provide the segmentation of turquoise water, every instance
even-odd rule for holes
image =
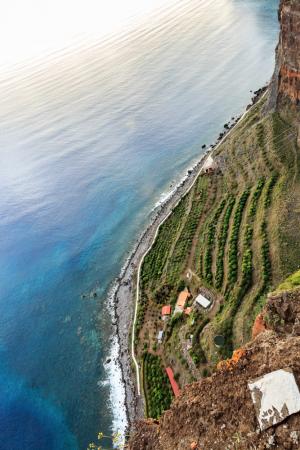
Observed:
[[[242,112],[252,96],[249,91],[261,87],[271,76],[278,30],[277,19],[278,0],[189,0],[174,4],[174,8],[143,23],[129,34],[53,56],[47,61],[0,75],[0,336],[0,450],[50,449],[85,449],[101,430],[110,433],[114,427],[122,427],[123,410],[117,385],[112,392],[111,378],[104,368],[111,346],[111,319],[105,308],[105,299],[110,283],[118,274],[139,232],[146,224],[155,204],[201,155],[201,145],[213,142],[226,121]]]

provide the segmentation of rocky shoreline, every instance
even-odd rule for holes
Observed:
[[[224,124],[224,131],[219,136],[218,141],[206,151],[196,165],[191,169],[187,173],[180,183],[165,201],[154,210],[150,223],[146,229],[138,239],[136,244],[130,256],[127,260],[114,286],[111,298],[115,313],[115,325],[117,333],[119,345],[119,363],[121,368],[123,381],[125,389],[127,419],[129,428],[137,420],[144,417],[144,405],[142,396],[138,396],[136,392],[135,379],[134,372],[132,367],[131,350],[131,344],[130,339],[131,335],[135,304],[135,286],[137,270],[142,257],[152,244],[155,237],[156,230],[165,219],[172,211],[182,197],[193,185],[207,159],[224,140],[237,123],[241,120],[249,109],[266,93],[267,86],[255,92],[252,101],[252,105],[248,105],[244,115],[237,118],[232,118],[233,123]],[[207,148],[203,144],[202,149]]]
[[[203,155],[201,159],[187,174],[183,180],[177,187],[169,198],[162,204],[155,209],[151,222],[139,239],[131,255],[123,269],[121,275],[117,281],[118,285],[115,291],[113,300],[115,309],[116,323],[117,332],[119,341],[120,349],[119,362],[121,366],[126,394],[126,406],[129,426],[136,420],[144,416],[143,398],[136,395],[136,388],[131,365],[130,344],[130,340],[135,303],[135,298],[134,300],[136,272],[141,259],[153,242],[157,228],[161,223],[170,213],[175,206],[191,186],[199,174],[205,160],[211,152],[210,150]]]

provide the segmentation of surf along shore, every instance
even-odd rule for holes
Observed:
[[[138,302],[139,292],[137,292],[137,281],[142,263],[145,256],[151,248],[155,240],[159,228],[172,212],[181,199],[192,187],[207,162],[208,158],[213,158],[214,151],[221,145],[231,132],[236,125],[241,122],[252,108],[267,92],[267,87],[264,87],[253,93],[252,104],[248,105],[246,110],[243,115],[239,117],[227,128],[219,136],[218,140],[203,154],[198,162],[189,170],[182,180],[166,199],[153,212],[151,220],[147,228],[138,239],[132,252],[125,264],[111,291],[111,303],[114,308],[115,324],[119,346],[119,354],[118,361],[114,362],[119,364],[122,372],[122,378],[125,390],[126,408],[128,428],[137,420],[144,417],[144,403],[142,391],[142,386],[139,393],[139,383],[142,385],[140,375],[137,371],[134,350],[131,345],[134,339],[132,334],[135,322],[136,313],[138,306]]]

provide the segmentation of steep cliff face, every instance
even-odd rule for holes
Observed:
[[[260,450],[271,448],[296,450],[300,448],[300,413],[291,415],[285,421],[262,432],[259,431],[257,419],[248,386],[250,380],[276,370],[289,367],[294,374],[299,387],[300,385],[300,288],[293,291],[270,295],[262,316],[265,327],[255,339],[238,352],[238,356],[225,364],[221,364],[214,375],[186,387],[180,396],[174,401],[170,410],[165,412],[160,421],[146,420],[138,424],[129,443],[129,450],[187,450],[191,449],[202,450],[206,449],[215,450],[225,449]]]
[[[276,65],[271,87],[270,108],[279,108],[286,104],[293,105],[298,109],[300,106],[300,4],[299,0],[281,0],[279,9],[280,31],[279,43],[276,52]]]

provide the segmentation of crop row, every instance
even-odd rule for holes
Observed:
[[[134,345],[137,345],[138,341],[139,334],[144,322],[145,315],[148,301],[147,297],[143,292],[142,294],[139,303],[135,328],[135,332],[136,338]]]
[[[244,292],[250,287],[252,279],[252,269],[253,271],[252,262],[252,257],[253,253],[252,250],[253,228],[249,223],[246,227],[244,239],[244,248],[242,262],[242,276],[241,287],[243,288]]]
[[[264,220],[261,226],[261,235],[262,241],[261,254],[262,268],[263,282],[265,287],[267,287],[270,281],[271,277],[271,270],[270,253],[270,249],[268,239],[267,228],[267,224]]]
[[[158,235],[150,251],[146,256],[143,263],[141,273],[141,285],[144,290],[151,284],[160,279],[162,272],[167,260],[168,254],[173,242],[174,236],[178,230],[184,217],[189,197],[185,196],[180,203],[179,203],[170,216],[159,229]]]
[[[204,277],[208,283],[212,284],[213,280],[212,267],[212,256],[215,244],[216,232],[216,228],[220,217],[224,209],[226,202],[224,198],[219,205],[213,217],[213,218],[208,227],[206,245],[206,249],[204,257]]]
[[[229,227],[230,219],[235,202],[235,199],[232,197],[230,197],[224,214],[223,221],[219,235],[218,240],[218,246],[217,261],[216,274],[215,285],[217,289],[221,288],[223,283],[224,273],[224,260],[225,248],[227,240]]]
[[[273,190],[278,179],[278,174],[274,174],[270,179],[268,182],[267,187],[264,203],[265,208],[268,208],[271,204],[271,199]]]
[[[228,276],[230,284],[235,283],[237,279],[238,267],[238,248],[239,234],[243,213],[244,209],[250,193],[250,189],[246,189],[241,196],[235,210],[234,217],[229,246],[229,274]]]
[[[273,167],[271,163],[268,158],[268,153],[266,148],[265,139],[265,132],[264,127],[260,122],[257,127],[257,132],[258,144],[261,149],[264,162],[267,168],[271,171],[273,170]]]
[[[203,190],[200,195],[193,199],[190,212],[186,219],[185,224],[177,241],[175,245],[173,253],[170,257],[166,278],[167,282],[171,284],[174,284],[178,278],[183,267],[186,259],[190,251],[195,233],[197,228],[203,207],[205,203],[206,197],[206,191]]]
[[[207,235],[206,250],[204,257],[204,276],[206,280],[211,284],[213,280],[212,267],[212,255],[215,244],[216,230],[217,225],[226,203],[226,199],[223,199],[216,211],[211,222],[208,227]]]
[[[144,357],[144,382],[147,405],[147,416],[157,420],[165,410],[169,409],[172,399],[170,384],[166,374],[162,367],[160,358],[158,356],[147,353]]]
[[[245,230],[243,244],[242,271],[242,278],[236,300],[236,310],[239,306],[239,305],[247,291],[251,286],[252,282],[253,264],[253,253],[252,249],[253,231],[253,224],[254,218],[256,214],[258,203],[265,185],[265,179],[260,179],[257,184],[256,188],[252,196],[249,209],[247,220],[247,224]]]
[[[267,224],[265,220],[264,220],[261,226],[261,234],[262,244],[260,252],[261,265],[262,269],[262,276],[263,282],[259,290],[253,299],[253,307],[251,315],[253,321],[263,306],[265,301],[265,295],[267,292],[271,283],[272,275],[272,268],[270,255],[270,251],[268,239],[267,228]]]
[[[264,187],[265,183],[265,179],[263,178],[261,178],[258,182],[255,190],[251,199],[249,211],[249,217],[250,219],[254,217],[256,214],[258,202]]]

